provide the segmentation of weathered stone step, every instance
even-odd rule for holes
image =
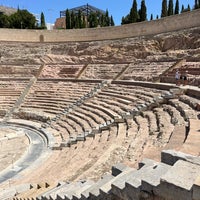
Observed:
[[[200,175],[200,166],[198,165],[193,164],[189,162],[181,160],[178,160],[161,178],[159,187],[156,189],[155,193],[159,196],[163,197],[165,199],[175,200],[179,199],[184,200],[192,200],[192,187],[195,182],[196,178]]]
[[[160,184],[160,177],[168,171],[168,170],[171,166],[161,163],[156,162],[149,159],[148,159],[143,162],[144,166],[139,169],[134,171],[126,178],[122,177],[121,179],[118,179],[112,183],[112,188],[111,192],[117,196],[123,199],[139,199],[140,192],[143,190],[150,193],[153,193],[153,188]]]
[[[94,182],[89,180],[87,181],[81,181],[74,183],[70,184],[70,186],[63,191],[58,193],[57,195],[57,199],[63,199],[70,200],[74,199],[73,196],[75,197],[76,196],[80,197],[81,193],[84,189],[86,189],[94,184]]]
[[[91,200],[92,198],[94,199],[98,197],[98,198],[102,198],[102,200],[105,196],[109,195],[109,193],[111,189],[111,184],[116,180],[121,178],[122,177],[127,177],[134,171],[136,170],[133,168],[128,167],[124,169],[122,173],[120,173],[120,174],[109,181],[107,182],[98,189],[100,190],[95,190],[97,191],[91,193],[90,191],[90,196]]]
[[[81,194],[81,198],[79,199],[84,200],[88,199],[91,194],[97,194],[99,192],[99,188],[106,183],[112,179],[114,178],[112,177],[115,177],[110,174],[104,176],[103,177],[89,188],[82,192]]]

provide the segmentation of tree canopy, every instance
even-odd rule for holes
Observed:
[[[18,9],[15,13],[9,16],[6,15],[2,13],[0,15],[0,28],[8,28],[25,29],[32,29],[36,28],[36,20],[35,16],[26,10],[22,10]]]

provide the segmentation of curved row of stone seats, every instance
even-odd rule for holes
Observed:
[[[158,79],[160,75],[164,72],[174,64],[174,62],[169,62],[171,61],[165,62],[160,61],[156,62],[151,62],[148,61],[144,62],[130,63],[129,67],[128,68],[121,77],[120,79],[124,80],[128,80],[147,81],[151,81],[155,79]]]
[[[137,102],[135,103],[148,103],[148,102],[152,103],[154,99],[155,98],[161,96],[162,92],[162,90],[157,89],[153,89],[153,88],[150,90],[144,87],[137,86],[131,85],[115,84],[111,84],[109,87],[102,90],[104,92],[106,92],[105,95],[110,96],[108,95],[113,96],[119,99],[120,99],[121,96],[122,102],[126,102],[126,107],[129,103]],[[127,104],[126,101],[126,99],[127,100]],[[115,96],[113,95],[115,94]]]
[[[97,63],[93,64],[93,63],[88,64],[86,68],[82,74],[81,74],[80,78],[83,79],[110,79],[112,80],[116,78],[128,65],[128,63],[119,63],[115,62],[117,63],[103,63],[99,64]]]
[[[180,139],[179,137],[178,140],[178,146],[180,147],[184,141],[186,137],[185,130],[187,125],[186,123],[180,114],[180,113],[176,108],[169,105],[164,105],[164,108],[160,108],[154,109],[155,115],[156,116],[155,119],[154,126],[151,131],[150,130],[151,126],[149,129],[150,133],[153,130],[160,133],[160,137],[163,133],[163,137],[167,137],[165,143],[163,138],[162,137],[164,144],[167,142],[169,142],[169,138],[172,137],[174,141],[175,139],[174,135],[179,129],[178,133],[182,132]],[[155,122],[157,122],[157,127],[155,126]],[[88,134],[84,134],[85,137]],[[170,140],[170,146],[172,142]],[[107,128],[109,127],[104,126]],[[168,112],[163,112],[166,111]],[[163,117],[166,116],[165,118]],[[166,134],[167,132],[167,136]]]
[[[78,134],[79,135],[78,139],[81,135],[84,141],[84,137],[88,135],[88,132],[93,132],[96,128],[100,130],[109,128],[112,123],[117,121],[116,117],[124,117],[126,118],[126,113],[124,113],[124,116],[120,116],[119,113],[125,112],[124,110],[120,110],[119,104],[118,103],[116,107],[112,105],[115,105],[115,99],[111,99],[110,101],[104,101],[104,98],[100,98],[100,100],[98,100],[99,94],[102,95],[102,93],[100,90],[94,97],[95,100],[93,100],[93,97],[89,98],[86,103],[84,102],[69,113],[66,114],[66,118],[61,118],[57,120],[52,124],[56,129],[61,131],[63,135],[67,135],[69,137],[70,135],[74,137]],[[124,99],[127,100],[127,98],[129,98],[129,102],[128,103],[134,104],[136,103],[132,102],[136,100],[136,98],[132,98],[127,96],[134,96],[134,93],[134,92],[138,90],[138,93],[142,96],[144,93],[140,92],[141,88],[138,89],[134,87],[133,87],[131,92],[133,93],[132,95],[128,95],[131,93],[125,92],[126,88],[123,88],[124,92],[120,92],[117,94],[121,101]],[[99,121],[98,127],[95,127],[89,123],[90,119],[86,120],[84,118],[85,115],[87,118],[87,112],[82,113],[82,110],[93,112],[93,118],[97,119],[94,121],[97,121],[99,117],[102,118],[104,123],[100,123],[103,121]],[[151,96],[151,102],[153,102],[153,92],[152,92],[148,94],[146,90],[145,94],[149,95],[150,98]],[[73,115],[75,110],[77,114],[79,111],[82,115],[82,117],[78,114]],[[116,85],[112,85],[112,89],[118,87],[120,87]],[[102,90],[106,90],[111,91],[111,90],[103,88],[102,89]],[[70,121],[75,125],[70,125],[69,123]],[[126,105],[127,107],[127,102],[125,102],[124,109]],[[157,94],[161,91],[156,90]],[[133,108],[133,104],[129,109]],[[109,95],[105,95],[105,98],[107,98],[106,96],[110,96]],[[121,121],[124,122],[123,118]],[[111,97],[113,97],[111,92]],[[95,116],[96,114],[100,116]],[[61,138],[65,138],[67,137],[63,137]],[[69,127],[71,126],[72,128]]]
[[[39,70],[40,66],[39,64],[35,65],[27,64],[22,65],[12,64],[0,64],[0,77],[3,78],[30,78],[37,75]]]
[[[84,70],[85,66],[84,64],[75,64],[57,63],[46,63],[39,77],[40,78],[74,78],[72,79],[78,78],[82,71]]]
[[[141,127],[147,127],[146,132],[150,135],[156,135],[156,139],[161,138],[160,141],[163,147],[169,140],[169,138],[170,138],[173,131],[174,126],[173,121],[168,113],[169,112],[164,112],[163,109],[155,109],[154,111],[155,113],[148,112],[151,113],[151,117],[154,116],[154,119],[149,120],[149,118],[148,117],[149,124],[145,126],[144,124],[142,125],[136,120],[136,124],[138,124],[138,129],[139,131]],[[112,123],[113,123],[117,122],[114,120],[109,124],[107,124],[101,127],[100,125],[99,127],[99,131],[97,131],[97,133],[102,131],[102,129],[108,129]],[[128,121],[127,119],[130,119],[134,117],[131,115],[127,118],[127,116],[125,115],[121,117],[125,118],[122,120]],[[87,131],[82,134],[82,139],[83,141],[88,134],[88,131]],[[79,141],[79,140],[80,134],[76,137],[74,137],[73,136],[74,142]],[[127,126],[128,127],[126,132],[132,127],[127,123],[126,127]],[[93,127],[90,127],[90,128],[93,133]],[[142,115],[147,115],[144,113],[142,113]],[[82,119],[79,119],[79,121],[82,121]],[[82,126],[83,127],[84,127],[83,123]],[[77,108],[78,110],[80,109],[78,108]],[[73,114],[73,113],[74,112],[70,113]],[[155,120],[154,121],[154,122],[151,121]],[[147,112],[149,111],[144,111]],[[90,132],[89,135],[91,134]]]
[[[59,134],[61,137],[63,142],[66,141],[66,137],[71,138],[81,134],[82,132],[87,130],[87,134],[89,132],[87,127],[98,127],[96,126],[92,126],[88,125],[91,124],[90,121],[93,121],[99,125],[97,121],[103,119],[107,120],[106,119],[104,112],[100,111],[93,111],[93,107],[91,109],[84,105],[84,102],[88,99],[92,97],[101,87],[104,87],[104,84],[108,84],[104,81],[101,82],[103,83],[100,83],[93,88],[92,88],[90,92],[81,97],[67,108],[60,114],[48,121],[46,125],[44,123],[43,127],[47,127],[47,124],[51,126],[51,128],[56,129]],[[74,115],[69,116],[72,111],[77,110],[77,108],[79,109],[81,113],[83,112],[81,119],[80,120],[79,114],[74,116]],[[90,116],[88,120],[84,120],[86,112],[86,118],[88,115],[88,111]],[[95,113],[97,113],[97,117],[96,114]],[[81,138],[83,137],[78,137]]]
[[[83,117],[84,115],[87,116],[87,112],[84,111],[82,118],[80,117],[77,118],[77,113],[74,122],[76,124],[80,127],[78,124],[82,124],[80,130],[78,132],[75,127],[70,129],[66,120],[66,123],[60,122],[64,120],[62,120],[57,123],[57,119],[54,124],[56,124],[55,127],[57,127],[57,130],[62,130],[62,135],[72,136],[72,143],[76,142],[76,136],[78,137],[77,141],[81,139],[83,141],[88,134],[88,131],[90,136],[92,132],[100,131],[103,129],[108,129],[113,122],[117,122],[117,119],[112,115],[113,111],[113,107],[108,107],[104,102],[103,107],[102,107],[96,106],[97,101],[92,104],[92,105],[88,103],[83,102],[83,104],[79,106],[75,107],[77,108],[69,113],[73,119],[73,113],[74,111],[78,112],[82,112],[84,110],[88,110],[92,113],[93,111],[93,114],[92,120],[96,118],[97,119],[98,117],[94,115],[96,113],[96,114],[99,112],[95,112],[99,109],[101,110],[100,114],[98,114],[102,117],[103,115],[105,123],[101,124],[100,122],[99,125],[101,126],[94,128],[96,127],[91,126],[87,121],[85,124]],[[152,92],[152,91],[148,93],[148,91],[146,88],[146,93],[144,88],[138,88],[144,92],[138,91],[138,93],[143,94],[145,94],[152,98],[155,97],[155,93],[160,96],[161,92],[160,90],[152,89],[156,93]],[[127,118],[131,114],[127,115],[126,113],[121,113],[122,115],[121,122],[125,121],[124,120],[123,118]],[[125,91],[120,93],[122,99],[124,94],[126,94],[126,89],[122,88],[125,86],[122,86],[121,90],[125,90]],[[138,90],[136,88],[132,86],[132,89],[135,89],[130,92],[134,93]],[[108,110],[105,110],[104,107],[107,107],[108,109],[112,108],[109,112],[111,112],[109,113],[108,112]],[[141,107],[143,110],[148,109],[147,106],[145,107]],[[92,97],[86,100],[89,102],[91,102]],[[89,120],[92,115],[90,113],[89,115]],[[117,87],[118,86],[114,86],[111,84],[113,88]],[[155,99],[154,98],[154,102],[152,99],[153,104],[155,103]],[[109,114],[109,115],[106,117],[105,113]],[[87,109],[91,106],[93,108],[89,109]],[[110,115],[111,118],[109,120],[108,117]],[[102,104],[101,101],[99,104],[103,105]],[[128,86],[130,90],[130,86]],[[164,125],[160,125],[161,127]],[[70,135],[70,131],[71,129],[71,133]],[[66,134],[64,133],[66,130]],[[164,128],[167,129],[167,127]],[[104,89],[106,88],[101,88]],[[60,128],[58,127],[61,126]]]
[[[14,106],[14,105],[18,99],[28,83],[28,81],[22,80],[13,80],[9,81],[0,81],[0,96],[1,94],[0,103],[1,110],[0,115],[2,117],[4,117],[7,111]]]
[[[200,111],[200,103],[199,99],[186,95],[181,95],[179,98],[179,100],[187,104],[192,108],[195,110]]]
[[[32,86],[30,91],[28,95],[27,95],[18,112],[28,113],[35,112],[41,112],[48,117],[51,118],[55,117],[58,114],[63,112],[70,104],[74,102],[88,92],[94,87],[96,83],[83,83],[69,82],[71,81],[66,82],[60,81],[61,82],[47,81],[38,81]]]
[[[128,166],[121,163],[114,165],[111,172],[101,177],[98,181],[94,182],[88,179],[84,179],[80,181],[68,182],[61,182],[55,187],[33,197],[32,199],[43,200],[54,200],[63,199],[67,200],[106,199],[110,200],[111,199],[138,200],[142,198],[149,199],[159,199],[174,200],[178,199],[187,200],[197,200],[200,198],[199,191],[199,181],[200,159],[197,157],[172,150],[165,150],[161,152],[161,162],[159,162],[146,158],[140,161],[137,168],[128,167]],[[23,196],[23,192],[12,199],[17,200],[22,199],[27,200],[31,198],[31,196]],[[27,195],[32,193],[27,189]]]
[[[180,101],[177,99],[171,99],[170,101],[169,99],[169,104],[175,107],[176,107],[176,109],[180,111],[181,115],[183,116],[186,121],[188,121],[190,119],[197,119],[197,112],[193,109],[187,104],[183,103],[185,102]]]

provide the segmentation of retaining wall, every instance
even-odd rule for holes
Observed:
[[[129,24],[121,26],[108,27],[98,28],[84,29],[62,30],[31,30],[9,29],[0,29],[0,41],[28,42],[54,42],[85,41],[91,41],[100,40],[117,39],[130,37],[152,35],[168,32],[181,30],[189,28],[198,27],[200,26],[200,9],[198,9],[193,11],[187,12],[177,15],[167,17],[156,20],[149,21],[137,23]]]

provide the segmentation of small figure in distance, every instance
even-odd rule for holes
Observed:
[[[180,82],[180,74],[178,69],[177,68],[175,75],[176,86],[177,84],[178,86],[180,84],[179,80]]]
[[[186,85],[188,84],[188,71],[185,71],[184,75],[183,76],[183,84]]]

